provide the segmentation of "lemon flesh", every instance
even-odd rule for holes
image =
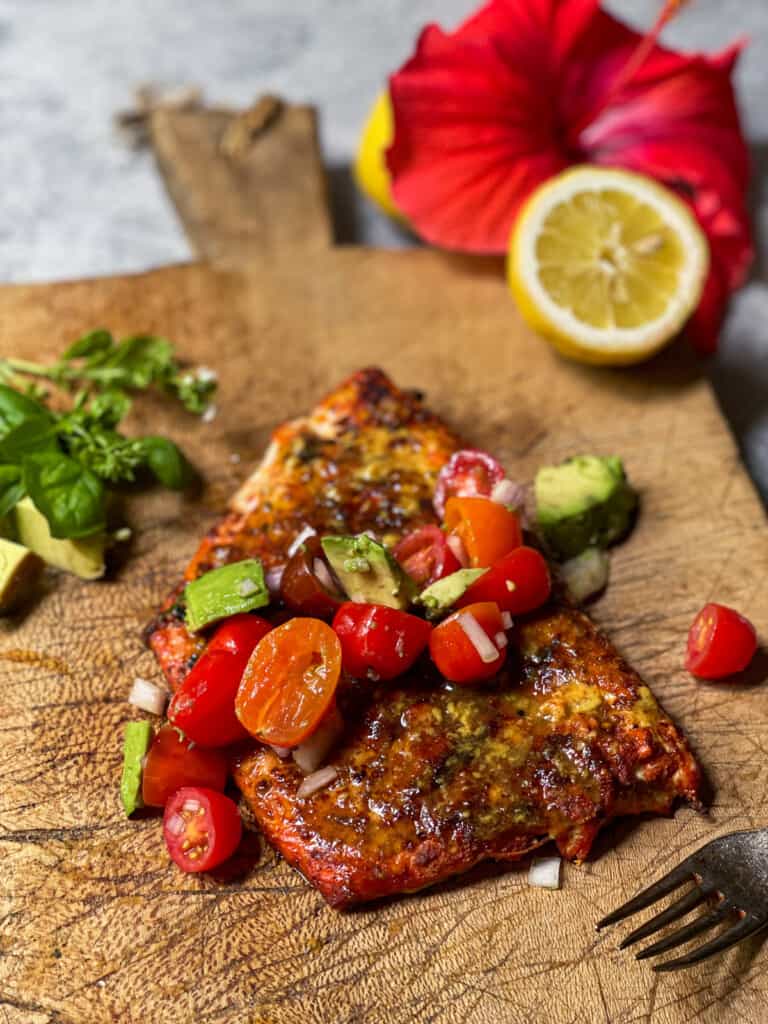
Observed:
[[[698,304],[708,269],[709,257],[707,241],[687,206],[670,191],[650,179],[629,172],[591,167],[579,167],[561,174],[537,190],[526,203],[512,232],[508,261],[509,284],[521,312],[527,322],[565,354],[581,361],[607,365],[638,362],[651,356],[675,336]]]
[[[386,89],[378,97],[370,111],[361,136],[354,164],[354,177],[361,190],[388,215],[400,220],[405,219],[396,206],[391,189],[391,181],[384,154],[394,138],[394,121],[390,98]]]

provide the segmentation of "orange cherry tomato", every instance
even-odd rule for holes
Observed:
[[[294,618],[268,633],[257,645],[246,667],[236,698],[235,709],[239,720],[251,735],[267,744],[289,748],[295,747],[315,731],[332,703],[341,672],[342,654],[339,638],[329,625],[319,619],[309,618]]]
[[[488,567],[522,544],[522,533],[518,516],[503,505],[482,497],[449,497],[446,503],[445,524],[447,530],[461,539],[472,567]]]

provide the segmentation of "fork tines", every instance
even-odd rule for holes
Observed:
[[[597,929],[619,922],[648,907],[688,882],[695,882],[694,887],[673,903],[630,933],[620,944],[621,950],[655,933],[667,925],[681,918],[711,897],[718,896],[718,901],[710,911],[636,953],[638,961],[675,948],[732,917],[738,918],[731,928],[686,954],[671,960],[654,965],[654,971],[667,972],[692,965],[729,948],[766,926],[763,918],[746,912],[737,907],[696,873],[692,858],[688,858],[667,874],[598,922]]]

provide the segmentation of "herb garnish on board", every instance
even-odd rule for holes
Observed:
[[[108,486],[133,482],[140,473],[149,472],[165,487],[181,490],[194,476],[190,465],[176,443],[162,436],[126,437],[117,428],[132,406],[129,394],[156,388],[178,399],[188,411],[199,414],[206,411],[216,387],[215,375],[205,370],[189,371],[178,364],[169,341],[153,336],[136,336],[117,341],[108,330],[96,330],[75,341],[57,362],[47,365],[11,358],[0,361],[0,517],[7,515],[27,494],[47,520],[53,538],[82,538],[105,530]],[[71,408],[60,413],[49,408],[43,380],[72,396]]]

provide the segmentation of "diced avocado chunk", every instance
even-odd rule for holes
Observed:
[[[435,582],[422,591],[417,600],[426,610],[427,617],[432,618],[453,606],[463,595],[470,585],[486,572],[485,567],[475,569],[461,569]]]
[[[0,539],[0,615],[7,614],[21,605],[29,596],[43,569],[43,561],[26,547],[6,539]]]
[[[13,513],[18,540],[41,558],[47,564],[72,573],[83,579],[95,579],[101,577],[105,570],[104,554],[106,547],[106,535],[102,533],[76,540],[72,539],[58,539],[51,536],[47,520],[38,510],[29,498],[25,497],[16,506]]]
[[[354,536],[326,536],[321,539],[322,549],[350,600],[357,602],[374,603],[402,610],[408,607],[415,595],[415,587],[385,547],[365,534]]]
[[[269,595],[261,562],[256,559],[246,559],[219,567],[206,573],[188,584],[185,590],[186,611],[185,622],[189,632],[195,632],[212,623],[235,614],[248,612],[263,607],[269,603]]]
[[[142,761],[148,750],[153,737],[152,725],[147,721],[128,722],[125,729],[123,755],[123,765],[120,786],[120,794],[123,807],[128,817],[137,809],[143,806],[141,795],[142,771]]]
[[[621,459],[615,456],[578,455],[558,465],[542,467],[538,472],[535,481],[536,511],[539,530],[546,544],[554,554],[562,558],[571,558],[590,547],[606,547],[623,536],[629,530],[637,504],[637,495],[628,483]]]

